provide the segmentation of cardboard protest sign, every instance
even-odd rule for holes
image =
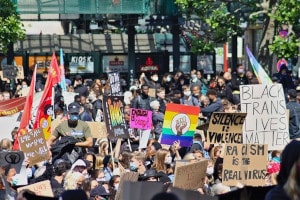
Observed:
[[[132,108],[130,110],[130,128],[135,128],[139,129],[148,130],[152,128],[152,111],[140,109],[136,109]]]
[[[161,143],[164,144],[172,145],[174,141],[176,141],[180,140],[180,142],[181,146],[185,146],[186,147],[191,145],[192,144],[192,140],[196,127],[198,123],[198,115],[200,111],[200,108],[195,106],[191,106],[169,103],[166,106],[166,110],[164,120],[161,141]]]
[[[147,200],[151,200],[153,196],[157,194],[158,193],[162,192],[163,187],[163,183],[161,182],[148,182],[144,181],[146,182],[126,182],[124,185],[123,196],[123,200],[142,200],[140,199]]]
[[[222,183],[229,186],[235,186],[239,183],[244,185],[255,186],[265,186],[265,176],[267,172],[266,169],[268,158],[268,150],[267,145],[249,144],[227,144],[225,145],[222,178]]]
[[[43,128],[38,128],[40,129],[34,129],[23,135],[19,137],[19,141],[21,149],[29,160],[30,166],[34,166],[33,165],[42,161],[48,160],[50,155],[42,129]]]
[[[210,119],[209,127],[205,137],[207,141],[208,142],[213,144],[228,143],[242,143],[242,137],[243,139],[242,131],[243,125],[246,117],[246,113],[234,113],[214,112],[216,113],[212,113],[212,115]]]
[[[141,136],[139,142],[139,149],[142,149],[147,147],[147,144],[150,137],[151,131],[152,130],[143,130],[141,134]]]
[[[240,86],[240,91],[241,111],[248,113],[243,127],[243,144],[268,144],[269,150],[281,150],[290,142],[289,135],[289,126],[288,119],[286,113],[286,105],[284,92],[281,84],[268,85],[260,84],[254,85],[246,85]]]
[[[103,110],[108,136],[110,139],[117,138],[128,138],[129,136],[128,126],[127,126],[124,115],[124,109],[123,96],[103,96]]]
[[[110,85],[111,95],[112,96],[121,96],[122,94],[120,82],[120,76],[118,72],[111,72],[113,73],[108,73],[108,77]]]
[[[20,173],[21,167],[24,160],[24,153],[21,151],[20,151],[2,152],[4,151],[0,152],[0,166],[5,166],[10,165],[10,168],[15,168],[17,173]]]
[[[120,179],[119,188],[116,194],[115,199],[116,200],[123,200],[123,194],[124,194],[126,190],[124,190],[125,184],[127,184],[129,182],[137,182],[139,174],[138,172],[126,172],[122,174],[121,173]]]
[[[19,79],[24,79],[25,78],[24,75],[24,71],[23,66],[17,66],[17,73],[16,78]]]
[[[91,135],[92,133],[93,138],[107,138],[107,133],[106,126],[104,122],[87,122],[91,130]]]
[[[25,189],[27,189],[33,192],[37,195],[39,196],[50,197],[54,197],[53,192],[51,187],[50,182],[49,180],[44,180],[46,181],[43,181],[28,185],[23,187],[20,187],[16,190],[19,192]]]
[[[203,181],[206,176],[206,171],[208,163],[208,160],[202,160],[204,161],[192,162],[188,162],[182,163],[177,166],[177,162],[176,164],[175,171],[175,175],[174,182],[173,186],[178,188],[185,189],[195,190],[203,186],[204,182]]]

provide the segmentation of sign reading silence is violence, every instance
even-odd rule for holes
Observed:
[[[216,113],[212,113],[210,120],[208,131],[206,133],[206,138],[208,143],[214,144],[227,143],[231,144],[238,143],[242,144],[243,142],[243,137],[242,130],[244,122],[246,117],[246,113],[234,113],[214,112]]]

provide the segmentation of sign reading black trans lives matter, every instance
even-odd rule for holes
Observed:
[[[246,114],[247,113],[234,113],[214,112],[216,113],[212,113],[212,115],[210,119],[209,127],[207,133],[206,138],[209,143],[217,144],[222,143],[228,143],[232,144],[237,143],[243,143],[242,138],[243,138],[242,133],[243,124],[245,120]]]
[[[267,144],[270,151],[271,150],[281,150],[290,142],[289,135],[289,128],[288,119],[286,113],[286,104],[283,89],[281,84],[271,84],[267,85],[263,84],[259,84],[255,85],[246,85],[240,86],[240,91],[241,111],[248,113],[243,127],[243,144]]]

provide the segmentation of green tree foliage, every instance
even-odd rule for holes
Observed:
[[[300,41],[299,36],[300,38],[299,31],[300,9],[300,2],[297,0],[281,0],[279,1],[278,1],[275,7],[275,12],[269,14],[276,22],[278,25],[277,31],[279,31],[281,25],[284,24],[288,25],[288,35],[285,37],[275,36],[275,37],[271,45],[269,45],[270,50],[274,53],[280,58],[290,58],[294,57],[299,53]]]
[[[243,32],[240,26],[241,20],[249,20],[245,13],[257,10],[256,0],[248,1],[250,0],[238,0],[234,1],[226,0],[228,1],[204,0],[176,0],[176,2],[181,8],[183,13],[184,13],[188,16],[195,14],[199,17],[201,21],[207,25],[205,32],[202,38],[194,38],[192,44],[192,51],[199,53],[212,52],[215,44],[219,43],[223,43],[227,41],[232,35],[236,35],[241,36]]]
[[[9,44],[25,38],[25,29],[23,28],[23,24],[21,23],[20,18],[17,12],[16,13],[16,8],[14,4],[13,4],[11,0],[0,0],[0,52],[6,53],[8,49],[7,48]]]

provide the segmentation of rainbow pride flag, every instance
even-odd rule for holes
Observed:
[[[254,73],[258,79],[260,84],[272,84],[272,82],[270,78],[263,68],[258,62],[255,58],[252,53],[248,47],[246,47],[246,51],[248,55],[250,62],[252,66],[252,68],[254,72]]]
[[[170,103],[166,105],[166,109],[163,126],[161,141],[162,144],[172,145],[174,141],[180,141],[180,145],[186,147],[191,146],[195,130],[198,123],[198,116],[200,112],[200,107],[175,104]]]

